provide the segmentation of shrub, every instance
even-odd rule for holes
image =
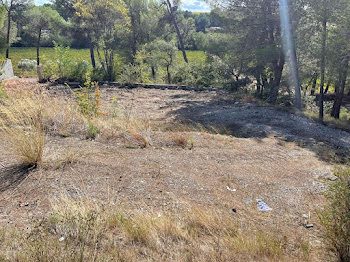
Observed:
[[[18,68],[22,70],[22,72],[27,71],[31,71],[35,69],[37,64],[35,60],[23,59],[21,59],[18,63]]]
[[[189,145],[190,139],[190,138],[187,134],[181,133],[173,133],[171,137],[171,141],[177,146],[182,147],[180,148],[185,148]]]
[[[175,66],[173,70],[173,81],[174,83],[188,86],[197,87],[207,87],[212,85],[212,81],[213,77],[211,73],[210,67],[211,66],[207,64],[203,64],[195,62],[191,62],[187,64],[183,63],[180,63]]]
[[[37,165],[41,163],[45,141],[45,134],[42,123],[42,107],[39,98],[31,97],[16,98],[18,99],[8,98],[0,103],[0,141],[9,152],[18,160],[27,165]]]
[[[328,205],[319,213],[320,220],[324,227],[325,231],[325,238],[333,251],[337,253],[340,261],[350,261],[350,191],[350,169],[337,171],[336,175],[340,178],[330,186],[326,194],[326,197],[328,201]]]
[[[86,80],[86,76],[90,71],[90,66],[88,62],[84,60],[79,62],[78,62],[71,65],[71,68],[70,73],[67,80],[79,82],[81,83],[85,83],[87,79]]]
[[[74,93],[76,94],[78,101],[78,105],[82,114],[88,118],[92,118],[93,116],[97,115],[99,109],[100,101],[101,96],[98,84],[94,82],[91,82],[91,78],[88,72],[85,77],[86,81],[84,85],[79,91],[75,91]],[[95,92],[93,93],[90,91],[94,88],[95,88]]]
[[[57,77],[60,79],[67,79],[69,76],[71,72],[71,67],[72,63],[70,54],[69,53],[70,49],[71,48],[58,45],[54,40],[55,59],[57,64]]]
[[[58,66],[53,61],[49,60],[45,62],[43,66],[43,78],[49,80],[56,76]]]

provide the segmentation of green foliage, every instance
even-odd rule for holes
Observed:
[[[57,71],[56,73],[58,78],[63,79],[67,79],[70,74],[71,71],[72,59],[69,52],[70,48],[71,47],[65,47],[57,44],[57,42],[53,41],[54,45],[55,57],[55,61],[57,64]]]
[[[325,229],[325,237],[332,250],[337,253],[340,261],[350,261],[350,191],[350,168],[345,170],[340,170],[335,174],[338,176],[338,180],[331,185],[326,193],[326,197],[328,201],[328,205],[319,214],[320,219]]]
[[[4,99],[8,98],[8,96],[5,91],[0,84],[0,99]]]
[[[49,79],[55,77],[62,81],[76,81],[82,83],[86,82],[86,75],[91,73],[92,68],[86,60],[74,61],[75,58],[72,57],[69,47],[59,46],[54,40],[54,63],[51,59],[45,62],[43,68],[43,74],[44,78]]]
[[[82,83],[87,82],[86,75],[90,73],[91,69],[91,67],[87,61],[85,60],[82,61],[73,63],[71,66],[71,71],[69,74],[68,79],[71,81],[76,81]]]
[[[95,126],[89,121],[88,122],[89,127],[88,130],[87,139],[95,139],[98,135],[100,133],[99,129]]]
[[[43,66],[43,78],[49,80],[51,80],[55,75],[56,77],[57,69],[57,64],[50,60],[49,60],[45,62]]]
[[[4,14],[6,14],[6,10],[4,6],[2,4],[0,7],[0,32],[4,31],[4,24],[6,15]],[[5,34],[1,33],[0,34],[0,49],[4,48],[5,46]]]
[[[73,92],[75,93],[78,100],[78,105],[80,110],[83,115],[89,119],[90,119],[98,114],[99,107],[100,101],[100,92],[97,83],[91,81],[91,78],[89,73],[87,73],[85,77],[86,81],[83,87],[82,86],[80,90]],[[91,91],[95,88],[94,92]]]

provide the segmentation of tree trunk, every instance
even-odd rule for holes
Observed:
[[[293,44],[294,48],[291,54],[291,58],[292,62],[291,61],[292,67],[292,76],[294,85],[295,95],[295,107],[300,110],[301,110],[302,106],[301,93],[301,89],[299,79],[299,72],[297,59],[296,50],[294,43]]]
[[[334,102],[331,114],[331,116],[337,119],[339,119],[340,115],[341,107],[344,95],[345,88],[349,65],[349,57],[346,57],[344,62],[344,66],[342,68],[340,83],[340,88],[341,89],[337,88],[336,93],[336,98]]]
[[[137,29],[135,28],[137,28],[134,16],[132,15],[130,15],[132,28],[132,36],[131,47],[132,51],[133,59],[135,59],[137,51],[137,46],[136,48],[137,43],[136,31]]]
[[[324,94],[327,94],[329,90],[330,84],[328,81],[326,88],[324,92]]]
[[[316,72],[313,77],[313,82],[311,92],[311,96],[314,96],[315,94],[316,87],[318,75]]]
[[[319,106],[319,119],[322,123],[323,122],[324,116],[324,88],[325,76],[326,56],[326,51],[327,31],[327,19],[328,18],[324,17],[322,23],[322,38],[321,61],[321,74],[320,87]]]
[[[10,58],[9,57],[10,42],[10,38],[11,24],[11,8],[10,8],[7,13],[8,17],[8,23],[7,32],[6,43],[7,47],[6,52],[6,59]]]
[[[41,35],[42,31],[43,30],[39,29],[37,43],[36,50],[37,48],[36,52],[37,50],[37,66],[41,65],[40,64],[40,47]]]
[[[169,15],[170,15],[176,31],[180,45],[181,50],[184,58],[185,62],[188,63],[188,60],[184,46],[183,39],[180,32],[176,19],[175,15],[173,11],[173,8],[170,2],[170,0],[167,0],[167,4]]]
[[[168,84],[171,84],[171,75],[169,69],[169,65],[167,65],[167,74]]]
[[[274,76],[271,87],[270,88],[270,92],[269,103],[273,103],[272,104],[276,103],[278,96],[279,88],[282,77],[282,73],[284,68],[285,60],[283,52],[281,51],[279,59],[274,61],[273,66]]]
[[[93,68],[96,68],[96,63],[95,59],[94,48],[90,35],[88,35],[89,46],[90,52],[91,63]]]
[[[151,66],[152,74],[152,78],[155,79],[156,78],[156,74],[155,67],[153,66]]]

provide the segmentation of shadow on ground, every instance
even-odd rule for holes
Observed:
[[[29,174],[33,167],[32,165],[20,165],[16,164],[18,165],[14,165],[0,169],[0,193],[1,193],[14,188],[20,184]]]
[[[210,132],[214,132],[226,135],[230,135],[242,138],[255,138],[260,140],[267,137],[273,136],[286,142],[293,142],[300,146],[314,151],[321,160],[329,162],[345,164],[350,162],[350,134],[344,131],[326,126],[300,115],[288,112],[271,107],[264,107],[248,103],[239,103],[232,100],[223,100],[218,95],[211,100],[206,102],[200,101],[193,101],[182,103],[180,108],[169,113],[169,116],[174,116],[177,121],[185,124],[196,126],[200,125]]]

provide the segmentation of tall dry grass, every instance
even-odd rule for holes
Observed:
[[[39,99],[28,96],[23,97],[8,97],[0,100],[0,141],[8,153],[23,164],[32,165],[37,165],[41,163],[42,159],[45,141],[45,134],[42,122],[43,114],[43,109],[42,104]]]

